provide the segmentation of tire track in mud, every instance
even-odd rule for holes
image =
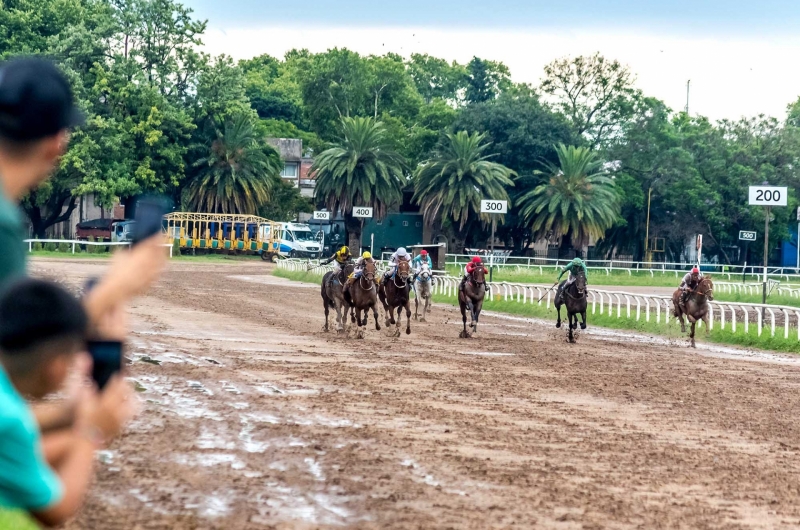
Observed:
[[[146,406],[129,433],[101,458],[99,480],[82,515],[67,528],[309,528],[343,526],[371,528],[479,528],[512,526],[554,528],[690,527],[695,528],[791,527],[800,524],[800,473],[797,417],[800,370],[794,363],[758,362],[729,358],[711,351],[701,355],[655,341],[649,343],[584,334],[577,345],[564,344],[561,332],[530,321],[487,316],[476,339],[459,340],[460,315],[447,306],[435,305],[429,325],[412,324],[411,338],[389,339],[372,329],[362,342],[321,332],[322,314],[317,291],[289,284],[267,283],[262,266],[192,266],[182,263],[170,270],[153,295],[136,304],[131,372]],[[47,267],[74,277],[93,266],[55,263]]]

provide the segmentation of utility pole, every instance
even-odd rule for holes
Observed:
[[[768,273],[768,243],[769,231],[770,211],[770,207],[766,206],[765,225],[764,248],[764,260],[763,258],[764,265],[763,269],[762,300],[762,304],[766,304]]]
[[[647,216],[646,223],[646,232],[644,250],[644,258],[647,263],[651,262],[648,256],[649,242],[649,230],[650,212],[652,189],[652,185],[649,189],[648,194]]]
[[[688,116],[689,112],[689,100],[690,84],[690,80],[687,80],[687,83],[686,100],[685,112]]]

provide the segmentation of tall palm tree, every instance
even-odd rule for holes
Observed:
[[[567,238],[569,245],[579,248],[587,244],[592,237],[599,239],[612,227],[620,212],[620,202],[613,179],[602,170],[602,163],[591,149],[560,144],[555,147],[560,165],[546,164],[547,172],[538,172],[547,176],[548,180],[520,198],[521,215],[529,223],[536,237],[549,237],[555,239]]]
[[[480,203],[482,199],[509,200],[506,188],[514,186],[512,178],[516,173],[502,164],[489,161],[490,155],[485,154],[490,144],[484,143],[485,135],[476,133],[470,135],[465,131],[454,133],[446,133],[432,158],[419,167],[415,176],[415,190],[414,199],[420,206],[426,223],[430,225],[438,218],[449,221],[456,239],[456,252],[462,252],[469,231],[477,221],[490,222],[489,214],[480,214]]]
[[[347,117],[341,121],[342,138],[338,143],[323,152],[316,158],[311,170],[316,176],[315,198],[326,205],[331,212],[342,212],[350,236],[349,245],[355,252],[360,248],[361,234],[361,222],[352,216],[352,208],[356,206],[371,206],[374,210],[374,217],[379,220],[386,215],[388,208],[402,201],[402,190],[407,180],[405,175],[406,163],[403,157],[392,148],[388,142],[386,131],[382,123],[371,118]]]
[[[257,212],[259,207],[269,201],[273,185],[277,182],[281,168],[281,161],[276,151],[257,136],[252,121],[247,115],[239,115],[224,125],[224,130],[217,129],[215,138],[208,147],[208,154],[193,165],[198,169],[197,175],[189,182],[185,194],[185,199],[189,206],[196,211],[216,213],[232,213],[253,214]]]

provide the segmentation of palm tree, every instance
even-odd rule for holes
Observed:
[[[536,172],[546,175],[548,180],[520,198],[521,215],[529,223],[536,237],[549,237],[553,240],[567,237],[570,246],[581,248],[593,237],[599,240],[618,218],[620,211],[620,202],[613,179],[602,170],[602,163],[591,149],[560,144],[555,147],[560,165],[546,164],[547,172]]]
[[[446,133],[436,150],[433,157],[418,168],[415,177],[415,189],[414,200],[420,205],[425,221],[429,226],[438,218],[449,221],[456,239],[456,252],[462,251],[469,231],[476,221],[490,222],[489,214],[480,214],[480,203],[482,199],[509,200],[506,188],[514,186],[512,178],[516,173],[502,164],[489,161],[490,155],[484,154],[491,144],[484,143],[485,134],[474,133],[470,135],[465,131],[454,133]]]
[[[190,208],[201,212],[255,214],[258,208],[269,201],[273,185],[278,180],[282,162],[275,150],[258,137],[254,130],[252,121],[247,115],[240,115],[225,123],[223,132],[217,129],[215,138],[208,147],[208,154],[193,164],[199,171],[186,187],[185,198]]]
[[[356,206],[372,206],[374,217],[379,220],[386,216],[388,208],[402,201],[402,190],[406,182],[404,158],[389,145],[385,129],[382,123],[371,118],[345,117],[341,121],[342,137],[337,144],[321,153],[315,160],[311,170],[316,176],[315,198],[333,212],[341,212],[345,218],[346,227],[350,235],[349,245],[356,252],[361,246],[361,222],[352,216],[352,208]]]

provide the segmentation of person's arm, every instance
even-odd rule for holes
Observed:
[[[96,323],[114,308],[129,301],[134,297],[146,291],[159,277],[166,262],[167,256],[162,244],[164,239],[158,234],[137,244],[128,251],[118,252],[115,256],[108,272],[90,292],[84,297],[84,306],[92,323]]]
[[[76,425],[69,448],[64,451],[64,457],[53,467],[63,486],[63,494],[56,504],[37,510],[32,510],[32,515],[44,525],[51,526],[61,525],[79,510],[90,484],[94,468],[94,453],[107,441],[117,436],[125,425],[136,413],[137,405],[132,391],[121,375],[117,375],[109,381],[102,394],[87,393],[81,402],[77,415]]]
[[[63,402],[59,403],[37,403],[31,405],[32,412],[42,434],[46,434],[53,431],[61,430],[72,427],[74,421],[75,411],[74,403]]]
[[[564,274],[572,270],[572,263],[569,263],[563,268],[559,275],[556,281],[560,281]]]

